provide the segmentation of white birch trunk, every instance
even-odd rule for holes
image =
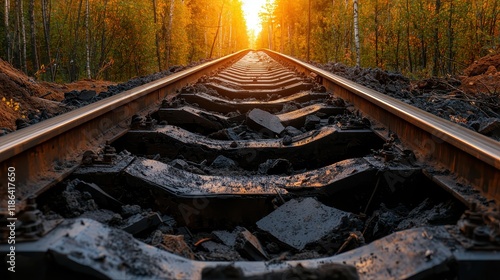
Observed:
[[[85,21],[86,37],[86,68],[87,78],[89,79],[91,78],[90,59],[90,28],[89,24],[90,19],[90,15],[89,0],[86,0],[86,17]]]
[[[354,14],[354,31],[356,55],[356,66],[360,67],[360,40],[359,36],[358,17],[358,0],[353,0]]]

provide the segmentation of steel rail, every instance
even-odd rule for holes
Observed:
[[[227,63],[232,63],[246,54],[250,50],[244,50],[191,68],[99,101],[14,132],[0,138],[0,198],[4,199],[7,195],[7,171],[9,167],[16,167],[16,195],[20,203],[30,195],[35,195],[64,178],[66,174],[76,168],[83,152],[88,149],[92,150],[110,140],[128,131],[128,124],[133,115],[149,112],[156,108],[166,96],[187,85],[195,82],[204,75],[216,70]]]
[[[351,103],[364,114],[384,126],[388,131],[395,132],[405,145],[418,152],[419,158],[428,163],[437,163],[439,167],[443,167],[466,181],[487,196],[500,202],[500,143],[485,136],[454,123],[436,116],[391,97],[348,80],[294,58],[269,50],[263,50],[274,59],[286,63],[307,74],[312,72],[321,77],[322,84],[336,95]]]

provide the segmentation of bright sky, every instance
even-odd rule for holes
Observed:
[[[242,0],[244,14],[246,21],[249,35],[252,36],[252,32],[255,37],[260,33],[261,29],[260,19],[258,15],[260,10],[261,10],[261,7],[265,5],[266,0]]]

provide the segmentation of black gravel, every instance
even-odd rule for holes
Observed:
[[[317,67],[385,94],[440,117],[454,122],[469,129],[479,132],[492,138],[500,141],[500,100],[500,95],[494,96],[480,93],[475,96],[467,95],[460,90],[461,81],[456,78],[451,77],[445,78],[433,78],[422,80],[417,82],[413,81],[399,73],[390,72],[375,68],[370,68],[350,67],[340,63],[328,63],[326,64],[316,64]]]

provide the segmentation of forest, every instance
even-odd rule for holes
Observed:
[[[281,0],[267,1],[260,11],[262,30],[253,43],[248,37],[241,0],[5,0],[0,16],[4,19],[0,31],[3,41],[0,50],[0,57],[38,80],[68,82],[86,78],[122,81],[134,77],[168,69],[175,65],[185,65],[205,59],[220,57],[247,47],[269,48],[308,61],[321,63],[336,62],[364,67],[374,67],[401,72],[412,77],[440,76],[457,74],[477,58],[496,52],[500,41],[500,33],[498,21],[500,0]]]
[[[5,0],[1,15],[4,20],[0,33],[4,41],[0,50],[1,57],[26,73],[41,80],[63,82],[69,82],[85,78],[121,81],[137,76],[165,70],[176,65],[184,65],[204,59],[223,56],[249,46],[240,0],[133,0]]]
[[[414,77],[440,76],[448,74],[457,74],[475,60],[490,53],[496,53],[500,41],[499,16],[500,0],[336,0],[276,0],[267,2],[262,13],[263,28],[257,46],[275,49],[280,52],[309,61],[324,62],[340,62],[350,65],[356,65],[359,56],[359,65],[363,67],[377,67],[388,70],[397,71]],[[360,39],[356,48],[356,37]]]

